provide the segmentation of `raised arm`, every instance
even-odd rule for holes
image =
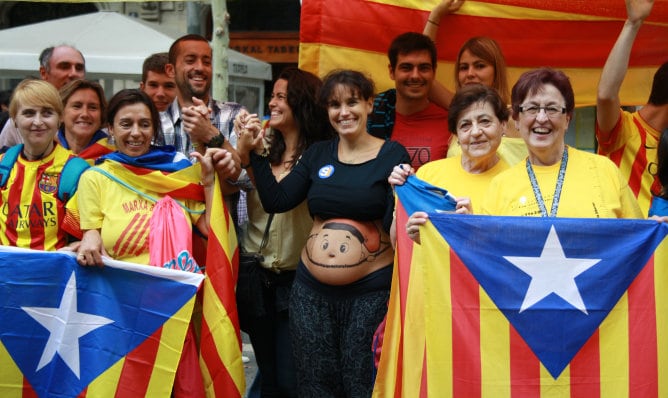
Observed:
[[[456,11],[460,8],[464,0],[443,0],[434,7],[430,13],[423,30],[423,34],[429,37],[435,42],[440,25],[443,17]],[[448,89],[442,84],[436,80],[435,80],[429,93],[429,97],[430,101],[443,108],[448,109],[454,95],[454,93]]]
[[[460,8],[464,0],[443,0],[434,7],[430,13],[427,21],[423,30],[423,34],[429,37],[435,42],[441,20],[443,17],[456,11]]]
[[[643,22],[649,15],[653,5],[653,0],[626,0],[627,18],[619,35],[604,65],[598,87],[597,98],[597,123],[599,135],[598,139],[600,143],[608,140],[611,131],[617,123],[620,113],[620,104],[619,91],[627,71],[632,47],[638,32]]]

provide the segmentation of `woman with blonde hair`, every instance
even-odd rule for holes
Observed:
[[[66,212],[66,203],[75,193],[80,174],[88,166],[78,158],[70,162],[74,155],[55,141],[55,136],[63,114],[63,106],[58,92],[53,85],[44,81],[31,79],[23,81],[15,88],[9,108],[10,116],[24,142],[9,148],[0,161],[0,205],[3,209],[0,215],[0,244],[43,250],[54,250],[66,246],[68,239],[67,233],[62,229]],[[67,173],[64,171],[67,164]]]

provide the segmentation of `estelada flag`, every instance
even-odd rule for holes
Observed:
[[[241,353],[242,347],[241,337],[236,306],[235,289],[238,272],[238,245],[233,223],[226,204],[220,192],[220,183],[216,177],[211,209],[209,233],[206,245],[206,261],[198,258],[198,263],[205,266],[205,277],[201,291],[201,307],[197,305],[194,317],[196,331],[200,337],[200,346],[199,361],[206,391],[207,397],[241,397],[245,389],[245,376]],[[94,166],[90,172],[98,172],[155,202],[158,198],[150,197],[144,190],[170,196],[180,200],[190,199],[204,201],[204,195],[199,180],[201,174],[199,162],[193,165],[186,159],[172,161],[156,165],[151,169],[114,161],[113,158],[105,160],[109,166],[109,172]],[[69,210],[72,215],[79,213],[74,205]]]
[[[583,219],[479,216],[430,213],[430,222],[420,231],[421,245],[411,244],[402,228],[398,228],[397,263],[383,347],[374,396],[503,397],[668,397],[665,369],[668,359],[668,341],[664,338],[668,332],[668,225],[649,220]]]
[[[480,1],[466,0],[456,14],[449,15],[442,19],[436,41],[439,61],[436,79],[454,91],[454,62],[460,47],[468,39],[475,36],[489,36],[499,43],[507,62],[510,86],[526,70],[546,66],[562,69],[570,78],[576,95],[576,106],[595,105],[597,85],[601,69],[627,17],[624,0],[554,1],[528,0],[490,0]],[[302,0],[299,63],[301,68],[322,76],[333,69],[340,68],[361,70],[371,75],[380,91],[394,86],[388,75],[387,49],[395,36],[408,31],[422,32],[430,11],[441,0]],[[655,0],[652,12],[637,36],[630,60],[630,68],[620,93],[623,104],[638,105],[646,103],[651,87],[652,77],[658,66],[668,60],[668,0]]]
[[[2,247],[0,253],[0,396],[5,397],[168,397],[171,393],[172,383],[195,300],[196,292],[203,279],[203,275],[104,259],[106,267],[80,267],[71,253],[34,251]]]

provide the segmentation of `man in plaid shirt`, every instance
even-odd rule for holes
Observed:
[[[231,213],[236,225],[240,227],[247,219],[245,197],[239,189],[251,185],[245,171],[238,168],[239,162],[235,151],[237,136],[233,128],[234,118],[243,107],[236,103],[215,101],[210,95],[212,76],[212,50],[207,40],[199,35],[189,34],[177,39],[171,46],[169,52],[169,62],[165,68],[167,75],[174,77],[177,87],[177,96],[162,116],[163,137],[155,143],[161,145],[173,145],[180,152],[187,156],[193,151],[204,152],[207,147],[221,147],[231,152],[235,158],[239,174],[237,181],[222,181],[224,193],[231,206]]]

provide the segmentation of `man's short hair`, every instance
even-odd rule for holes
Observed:
[[[406,54],[425,50],[429,52],[431,60],[432,67],[436,67],[437,59],[437,51],[433,40],[423,34],[415,32],[406,32],[396,37],[392,42],[388,50],[388,57],[393,70],[397,67],[398,54]]]
[[[45,48],[40,54],[38,59],[40,64],[40,67],[44,68],[46,72],[50,72],[50,61],[53,54],[55,48],[62,47],[67,47],[71,48],[79,53],[81,57],[84,61],[85,66],[85,59],[81,51],[70,45],[61,44],[63,45],[53,46]]]
[[[651,92],[648,101],[649,104],[656,105],[658,106],[668,104],[668,62],[663,63],[655,73],[653,80]]]
[[[165,74],[165,65],[169,63],[169,56],[167,52],[162,52],[153,54],[146,58],[143,64],[142,71],[142,79],[141,81],[145,83],[147,79],[149,71],[154,72],[160,74]]]
[[[179,43],[186,41],[201,41],[209,44],[208,40],[204,37],[200,35],[196,34],[188,34],[181,37],[174,41],[170,47],[168,55],[169,59],[169,63],[174,65],[176,63],[176,59],[178,55],[179,47]]]

